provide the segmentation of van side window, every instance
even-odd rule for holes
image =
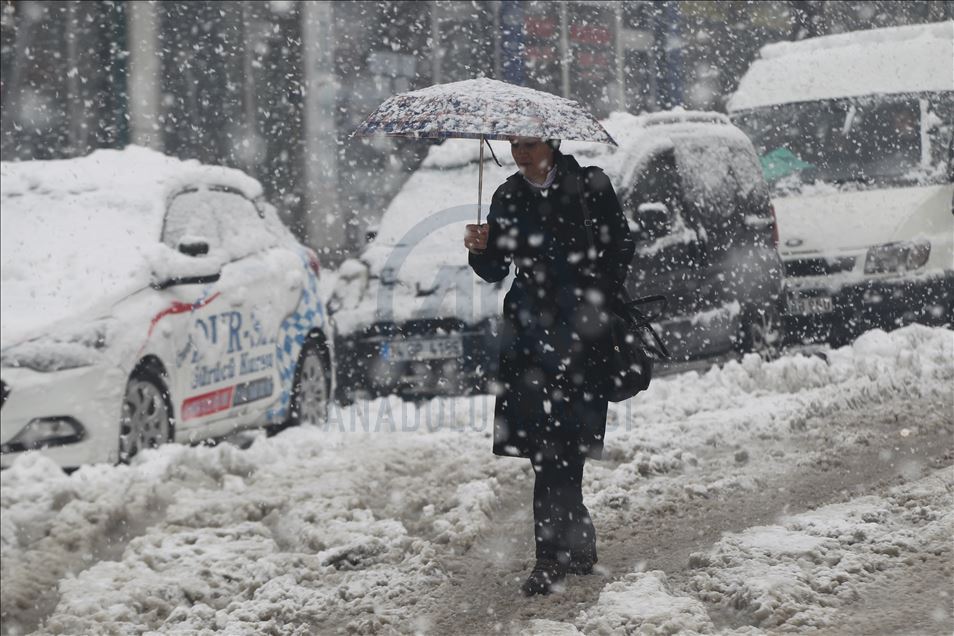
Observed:
[[[639,241],[649,241],[657,239],[670,233],[678,217],[681,206],[681,187],[674,153],[670,150],[654,156],[636,180],[627,205],[628,211],[635,223],[635,239]]]

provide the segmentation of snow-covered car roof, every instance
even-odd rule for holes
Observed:
[[[875,94],[896,94],[954,90],[954,20],[940,23],[894,27],[819,37],[795,42],[782,42],[763,46],[760,55],[740,81],[739,87],[728,103],[729,111],[736,111],[778,104],[842,98]]]
[[[188,187],[218,186],[233,189],[254,200],[263,194],[259,183],[238,170],[203,165],[196,160],[180,160],[145,148],[132,146],[122,150],[98,150],[85,157],[63,160],[11,162],[0,162],[0,278],[3,290],[0,317],[0,337],[4,346],[55,322],[79,314],[107,299],[117,299],[150,284],[149,257],[158,246],[167,202],[172,195]]]

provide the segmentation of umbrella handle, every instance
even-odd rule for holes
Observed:
[[[483,168],[484,160],[484,140],[483,135],[480,135],[479,140],[480,147],[479,154],[479,170],[478,193],[477,226],[481,225],[482,203]]]

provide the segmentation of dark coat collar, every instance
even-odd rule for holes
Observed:
[[[583,169],[573,155],[568,155],[556,151],[555,156],[555,164],[557,168],[557,173],[553,183],[554,185],[561,184],[568,175],[573,174],[582,175]],[[533,189],[526,181],[518,170],[506,180],[512,188],[530,194],[534,193]]]

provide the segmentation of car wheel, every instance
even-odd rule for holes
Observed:
[[[770,360],[778,358],[782,349],[784,336],[780,313],[775,307],[752,309],[744,315],[741,326],[741,331],[738,341],[738,350],[742,353],[756,353],[766,360]]]
[[[290,421],[296,424],[302,423],[317,424],[324,422],[327,416],[329,398],[327,375],[321,350],[316,340],[308,339],[305,344],[300,355],[293,388]]]
[[[164,443],[172,441],[173,433],[172,419],[168,403],[168,393],[160,379],[147,372],[141,372],[132,376],[126,386],[120,423],[119,446],[119,457],[121,462],[127,462],[143,449],[156,447]]]

